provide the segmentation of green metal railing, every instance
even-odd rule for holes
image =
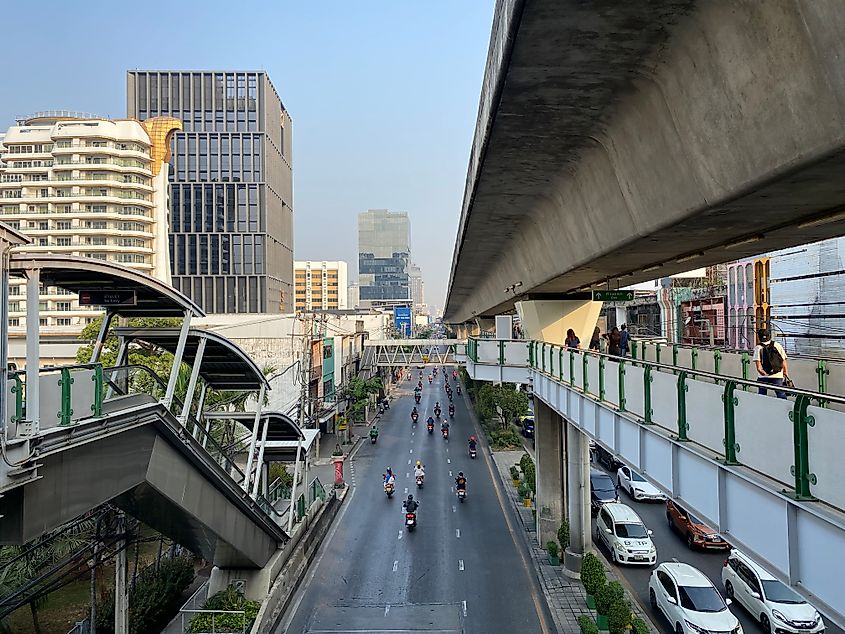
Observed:
[[[102,415],[104,377],[102,364],[97,363],[91,364],[76,364],[64,366],[47,366],[39,369],[39,398],[43,403],[54,402],[45,391],[54,388],[58,393],[59,410],[55,412],[55,419],[60,426],[68,426],[85,419],[98,417]],[[27,408],[26,370],[21,370],[10,374],[10,378],[14,383],[10,391],[14,394],[15,411],[10,422],[17,422],[25,420]],[[42,427],[51,427],[50,420],[51,412],[41,411]],[[44,378],[55,377],[55,384]],[[81,407],[74,410],[74,404]]]

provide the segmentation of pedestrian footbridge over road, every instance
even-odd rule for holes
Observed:
[[[589,488],[573,487],[590,468],[581,434],[596,440],[642,474],[672,498],[679,500],[722,534],[731,543],[754,557],[809,599],[839,625],[845,620],[845,594],[841,589],[841,572],[845,567],[845,398],[823,389],[844,380],[842,365],[825,366],[808,389],[790,389],[786,400],[757,394],[758,384],[743,377],[743,355],[690,349],[643,342],[634,347],[640,358],[621,358],[533,341],[517,340],[469,339],[466,348],[466,368],[471,378],[490,381],[513,381],[532,385],[534,394],[538,475],[537,507],[540,531],[555,529],[566,506],[576,540],[581,521],[580,552],[589,547]],[[561,481],[561,464],[566,463],[566,484]]]

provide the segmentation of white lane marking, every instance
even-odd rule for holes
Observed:
[[[450,486],[450,491],[453,492],[454,492],[454,486],[452,486],[451,488]]]
[[[393,572],[396,572],[398,569],[398,560],[395,560],[393,564]],[[461,569],[463,569],[462,567]]]
[[[408,473],[410,472],[406,472],[406,478],[408,478],[410,474]]]
[[[458,568],[459,566],[459,571],[464,571],[464,561],[461,559],[460,558]]]
[[[411,459],[409,459],[408,462],[409,466],[411,463]]]
[[[453,473],[452,475],[452,471],[449,471],[449,476],[452,477]]]
[[[412,431],[412,436],[416,435],[414,434],[416,433]]]
[[[447,458],[447,464],[451,464],[451,460]]]
[[[398,540],[401,540],[403,536],[403,532],[401,529],[398,534]]]
[[[406,488],[405,486],[404,493],[407,494],[408,490],[407,486]]]
[[[384,616],[387,616],[390,610],[390,604],[387,604],[385,607]],[[467,602],[464,602],[464,616],[466,616],[465,607],[465,603]]]
[[[456,538],[460,538],[460,529],[456,529]]]
[[[462,612],[464,617],[468,616],[467,615],[467,604],[466,600],[462,600]],[[389,604],[386,609],[389,610]]]
[[[452,509],[453,513],[456,512],[456,506],[454,505],[453,504]]]
[[[409,452],[409,454],[412,454],[413,453],[413,449],[410,449]]]

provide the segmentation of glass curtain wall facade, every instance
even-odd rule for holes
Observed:
[[[407,213],[384,210],[369,210],[359,215],[358,221],[359,289],[360,304],[364,306],[376,306],[409,305],[411,300],[409,271],[410,257],[410,225]]]
[[[291,120],[267,75],[262,72],[235,72],[129,71],[127,83],[128,115],[141,120],[164,114],[182,119],[184,130],[173,136],[170,183],[170,247],[173,285],[211,313],[266,313],[290,312],[293,308],[293,238]]]

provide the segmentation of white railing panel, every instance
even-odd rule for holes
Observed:
[[[793,461],[793,443],[792,424],[788,417],[793,404],[789,400],[775,398],[770,391],[768,396],[762,396],[755,393],[736,390],[735,395],[738,401],[735,410],[736,441],[739,446],[736,456],[739,462],[787,485],[793,480],[790,471]]]
[[[692,368],[692,348],[679,347],[677,357],[677,367],[688,368]],[[671,346],[667,351],[670,356],[665,362],[670,365],[673,365],[672,350]]]
[[[595,435],[601,438],[612,449],[616,449],[615,424],[616,426],[614,412],[604,407],[600,407],[597,411],[596,430]],[[585,429],[589,430],[589,424],[585,424]]]
[[[94,370],[86,369],[80,369],[72,372],[71,397],[72,420],[79,420],[93,416],[93,409],[95,389],[95,374]]]
[[[697,358],[697,370],[700,371],[710,373],[715,373],[715,358],[712,350],[701,350]]]
[[[529,380],[529,370],[524,367],[515,367],[503,366],[501,374],[501,380],[505,382],[523,384],[528,384]]]
[[[568,384],[571,379],[570,350],[565,349],[563,354],[562,373],[562,381]],[[577,354],[576,356],[576,363],[577,361]]]
[[[524,341],[507,341],[504,343],[505,351],[505,364],[511,366],[527,367],[529,358],[528,346],[530,342]]]
[[[810,406],[807,413],[814,418],[814,426],[808,428],[809,460],[810,471],[816,475],[817,483],[811,486],[811,493],[840,509],[845,509],[845,463],[843,456],[845,429],[845,414],[838,411],[826,409],[816,406]]]
[[[625,388],[626,410],[642,418],[645,416],[644,408],[644,390],[643,386],[644,380],[644,368],[627,364],[625,368]]]
[[[696,442],[721,455],[724,455],[724,410],[722,400],[723,386],[696,380],[687,380],[686,404],[687,422],[689,426],[688,437]]]
[[[60,383],[61,375],[59,372],[47,372],[39,376],[39,401],[40,417],[39,426],[41,430],[59,426],[61,423],[61,387]]]
[[[651,395],[651,401],[653,413],[653,422],[677,434],[678,409],[677,404],[677,376],[668,373],[655,371],[652,372]]]
[[[610,403],[618,407],[619,403],[619,362],[607,360],[604,371],[605,381],[605,400]]]
[[[626,418],[617,416],[616,419],[618,425],[617,434],[617,444],[616,449],[619,454],[624,455],[634,464],[638,466],[641,462],[640,447],[640,428],[637,423]]]
[[[478,363],[495,364],[499,364],[499,348],[497,340],[489,340],[481,339],[477,341],[477,357]]]
[[[599,396],[599,358],[593,355],[587,355],[588,394],[589,393],[597,397]]]
[[[738,378],[742,378],[742,358],[740,354],[728,353],[723,353],[721,361],[719,374],[723,376],[729,376]]]

